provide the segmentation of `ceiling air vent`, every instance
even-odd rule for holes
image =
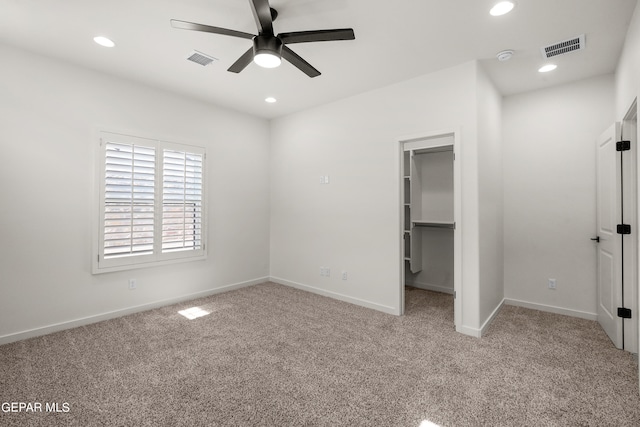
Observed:
[[[216,60],[216,58],[215,58],[194,50],[187,59],[188,60],[204,66],[211,64],[212,62]]]
[[[540,48],[544,58],[551,58],[560,55],[566,54],[574,51],[581,50],[585,48],[585,35],[583,34],[574,38],[555,43],[555,44]]]

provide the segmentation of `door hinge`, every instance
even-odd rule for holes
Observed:
[[[626,151],[630,150],[631,146],[630,141],[628,141],[622,140],[624,141],[620,141],[616,142],[616,151]]]
[[[631,234],[631,226],[628,224],[618,224],[617,227],[617,234]]]
[[[626,308],[622,307],[618,307],[617,311],[618,317],[625,319],[629,319],[632,318],[632,313],[631,309]]]

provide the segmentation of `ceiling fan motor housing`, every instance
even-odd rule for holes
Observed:
[[[260,54],[271,54],[276,56],[281,57],[283,45],[282,41],[278,38],[272,35],[259,35],[254,37],[253,42],[253,52],[254,56]]]

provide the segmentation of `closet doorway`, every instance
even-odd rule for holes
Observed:
[[[399,288],[399,305],[401,314],[404,314],[405,292],[405,285],[423,289],[454,295],[454,317],[455,325],[460,325],[462,320],[461,261],[461,231],[462,227],[460,215],[461,199],[460,163],[458,131],[437,132],[399,139],[400,159],[400,197],[401,225],[400,230],[401,252],[401,282]]]

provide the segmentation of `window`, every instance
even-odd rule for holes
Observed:
[[[94,273],[127,269],[179,260],[201,259],[205,258],[205,221],[204,176],[205,152],[203,148],[106,132],[102,132],[100,141],[99,180],[99,219],[97,253],[94,259]]]

